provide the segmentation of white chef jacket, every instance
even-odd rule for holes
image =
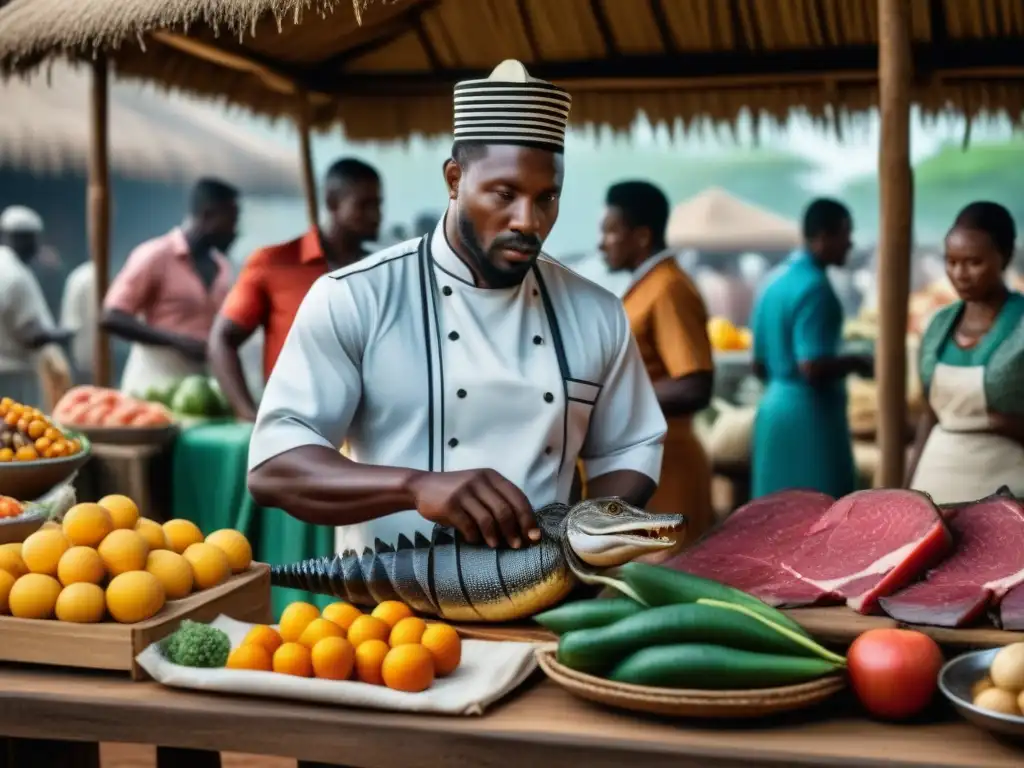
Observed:
[[[543,255],[521,284],[507,289],[476,288],[471,272],[446,242],[443,219],[431,236],[395,245],[317,280],[302,303],[263,396],[250,445],[250,470],[286,451],[309,444],[338,448],[347,437],[354,461],[440,472],[491,467],[519,487],[535,507],[569,498],[577,458],[583,458],[588,478],[619,470],[634,470],[658,481],[666,424],[619,298]],[[376,538],[393,545],[399,534],[429,533],[431,524],[412,510],[338,529],[338,551],[372,546]]]

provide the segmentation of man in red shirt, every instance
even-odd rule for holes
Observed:
[[[362,244],[377,239],[381,216],[382,189],[379,175],[373,167],[357,159],[346,158],[333,163],[325,176],[325,191],[329,220],[326,227],[313,229],[292,241],[259,249],[250,256],[222,306],[213,326],[209,346],[210,367],[237,417],[254,422],[257,406],[246,384],[239,356],[239,347],[261,326],[265,334],[263,369],[265,379],[269,377],[303,298],[318,277],[354,262],[366,255]]]

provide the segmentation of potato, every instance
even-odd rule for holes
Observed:
[[[974,699],[973,703],[976,707],[993,712],[1010,715],[1021,716],[1021,711],[1018,706],[1017,696],[1010,692],[997,688],[990,688],[983,691]]]
[[[989,676],[995,686],[1004,690],[1016,693],[1024,690],[1024,642],[1018,642],[1006,646],[999,651],[993,660],[989,672]]]
[[[990,677],[986,676],[978,681],[971,686],[971,698],[973,702],[980,694],[982,692],[995,686],[994,685]]]

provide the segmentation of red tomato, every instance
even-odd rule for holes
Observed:
[[[929,704],[937,687],[938,674],[944,661],[940,648],[930,637],[917,631],[900,629],[874,629],[861,634],[851,645],[847,654],[848,671],[852,687],[859,700],[871,714],[887,719],[904,719],[919,713]]]

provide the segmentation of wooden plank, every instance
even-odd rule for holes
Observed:
[[[0,661],[40,664],[128,672],[136,679],[145,679],[145,673],[135,662],[135,656],[148,646],[173,632],[184,619],[208,622],[223,614],[241,621],[260,623],[271,620],[269,566],[256,562],[248,571],[233,577],[219,586],[193,594],[181,600],[171,601],[152,619],[131,625],[108,622],[97,624],[74,624],[50,620],[32,620],[0,616]]]
[[[95,268],[94,302],[96,307],[102,307],[110,281],[110,224],[109,123],[109,78],[107,57],[99,52],[95,57],[92,66],[92,87],[90,104],[91,122],[87,196],[88,216],[88,235],[90,256]],[[93,382],[100,386],[109,386],[111,382],[111,351],[107,334],[101,325],[96,325],[93,355]]]

